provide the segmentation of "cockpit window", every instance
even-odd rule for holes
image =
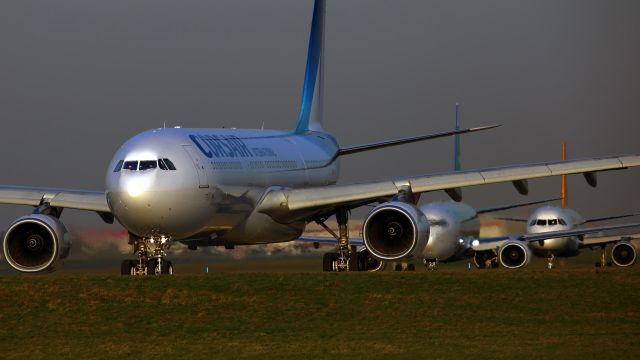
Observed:
[[[567,224],[564,219],[561,218],[559,219],[558,220],[561,225],[567,225]]]
[[[172,161],[166,158],[162,158],[163,162],[165,163],[169,170],[176,170],[176,168]]]
[[[143,160],[145,161],[140,161],[139,168],[140,171],[148,170],[157,168],[158,166],[157,161],[155,160]]]
[[[137,160],[135,161],[128,161],[124,162],[124,166],[123,168],[127,170],[133,170],[133,171],[137,170],[138,166],[138,162]]]
[[[551,226],[556,225],[558,224],[558,220],[556,219],[549,219],[548,221],[548,225]]]
[[[535,219],[531,221],[529,225],[529,226],[533,226],[536,225],[536,220]]]
[[[163,159],[158,159],[158,164],[160,169],[163,170],[168,170],[168,168],[164,162]]]
[[[120,172],[120,171],[122,168],[124,162],[123,160],[119,160],[114,169],[113,172]]]
[[[536,223],[536,225],[541,226],[546,226],[547,224],[547,220],[545,219],[538,219]]]

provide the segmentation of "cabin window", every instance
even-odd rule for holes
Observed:
[[[140,161],[139,168],[140,171],[148,170],[152,169],[156,169],[158,166],[157,161],[155,160],[147,160],[143,161]]]
[[[120,171],[122,168],[124,162],[123,160],[119,160],[114,169],[113,172],[120,172]]]
[[[138,161],[128,161],[124,162],[124,169],[128,170],[132,170],[134,171],[138,169]]]
[[[538,219],[536,223],[536,225],[541,226],[546,226],[547,224],[547,220],[545,219]]]

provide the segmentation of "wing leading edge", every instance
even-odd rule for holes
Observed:
[[[287,222],[307,218],[332,208],[354,204],[360,204],[390,197],[398,193],[402,188],[418,193],[455,188],[504,182],[515,182],[530,179],[562,175],[582,173],[591,176],[596,172],[640,166],[640,155],[629,155],[600,158],[517,165],[458,172],[453,172],[436,174],[393,180],[376,181],[364,183],[299,189],[287,189],[277,188],[270,191],[259,205],[258,210],[271,216],[278,221]]]
[[[111,213],[104,192],[79,190],[75,190],[48,188],[11,186],[0,186],[0,204],[7,204],[39,206],[47,202],[51,207],[66,208],[91,211],[106,214]]]

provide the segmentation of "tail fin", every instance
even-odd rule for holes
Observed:
[[[562,175],[561,178],[561,208],[565,208],[568,203],[567,182],[566,175]],[[566,160],[566,142],[562,142],[562,160]]]
[[[461,158],[460,147],[460,135],[458,134],[454,136],[454,171],[458,171],[461,170],[461,161],[460,156]],[[460,130],[459,112],[459,108],[460,104],[456,102],[455,107],[455,130]]]
[[[303,89],[300,113],[295,132],[302,133],[311,130],[315,131],[322,130],[323,104],[323,65],[324,59],[324,33],[326,0],[315,0],[306,67]]]

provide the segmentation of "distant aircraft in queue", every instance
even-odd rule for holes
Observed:
[[[602,258],[595,266],[604,266],[608,263],[605,249],[611,244],[610,258],[616,266],[626,267],[634,264],[637,258],[637,248],[630,242],[631,237],[627,235],[611,236],[596,236],[585,238],[583,233],[578,233],[568,236],[559,235],[549,238],[549,234],[576,230],[579,232],[582,225],[603,221],[636,216],[640,215],[640,213],[628,214],[585,219],[577,212],[566,207],[568,203],[567,181],[563,174],[561,185],[561,206],[544,206],[537,209],[526,219],[514,218],[500,218],[509,221],[526,222],[526,233],[521,242],[510,242],[506,244],[509,239],[481,239],[473,249],[477,251],[488,248],[479,258],[486,259],[496,252],[499,260],[502,265],[509,268],[518,268],[526,266],[533,256],[547,257],[547,268],[552,269],[555,265],[556,257],[571,257],[579,255],[581,249],[589,248],[593,249],[602,248]],[[598,228],[585,228],[592,233],[606,232],[608,227],[600,227]],[[562,143],[562,160],[566,159],[566,143]]]
[[[477,210],[461,201],[461,193],[458,189],[451,197],[457,201],[441,202],[431,202],[417,206],[429,223],[429,232],[427,242],[419,256],[428,270],[435,270],[442,263],[471,259],[477,268],[491,268],[501,266],[509,268],[525,267],[531,259],[532,253],[541,256],[549,256],[550,269],[556,256],[577,256],[579,247],[603,247],[614,242],[613,261],[618,266],[628,266],[635,262],[636,250],[625,238],[605,237],[591,238],[585,241],[583,236],[589,233],[637,228],[639,224],[627,224],[580,230],[571,236],[558,239],[556,234],[545,233],[549,231],[574,231],[574,225],[633,216],[639,214],[632,214],[585,220],[581,220],[578,214],[564,207],[566,203],[566,178],[562,177],[562,197],[551,199],[518,204],[512,204]],[[530,225],[527,229],[527,234],[512,234],[508,236],[481,238],[479,215],[550,202],[562,199],[562,207],[545,206],[534,211],[529,220],[512,218],[497,218],[512,221],[527,221]],[[386,260],[401,261],[407,258],[382,259],[368,248],[377,245],[366,242],[370,237],[363,231],[364,239],[352,239],[351,243],[355,246],[359,257],[359,268],[368,271],[385,270]],[[454,135],[454,171],[461,171],[460,135]],[[303,237],[299,240],[335,244],[338,240],[324,237]],[[410,263],[396,262],[396,270],[415,270],[414,265]],[[455,106],[456,129],[460,129],[459,114],[459,104]],[[520,238],[529,234],[537,234],[536,241],[524,241]],[[329,270],[330,263],[325,260],[325,270]],[[371,227],[365,222],[363,229]]]
[[[485,130],[495,126],[478,127],[354,146],[339,146],[336,138],[322,128],[323,71],[325,0],[316,0],[314,4],[310,38],[299,119],[293,130],[276,130],[165,128],[146,131],[131,138],[119,148],[108,165],[105,191],[90,191],[18,186],[0,186],[0,203],[30,205],[35,208],[33,212],[18,219],[9,226],[2,240],[6,260],[12,268],[22,272],[42,272],[54,270],[69,253],[71,239],[60,217],[65,208],[97,212],[106,223],[117,221],[127,230],[135,258],[122,261],[121,272],[126,275],[173,274],[173,267],[166,253],[172,243],[180,242],[193,249],[202,246],[235,246],[292,241],[298,239],[309,222],[323,223],[334,215],[338,222],[337,250],[324,256],[325,270],[359,271],[359,257],[352,251],[348,234],[348,215],[350,210],[367,205],[377,204],[365,220],[364,239],[367,249],[375,259],[386,261],[428,256],[430,233],[439,229],[415,203],[421,193],[442,190],[456,198],[463,187],[511,181],[522,194],[528,191],[527,179],[582,173],[590,180],[600,171],[640,166],[640,156],[632,155],[506,166],[497,168],[452,172],[337,185],[339,159],[356,153],[430,139]]]

